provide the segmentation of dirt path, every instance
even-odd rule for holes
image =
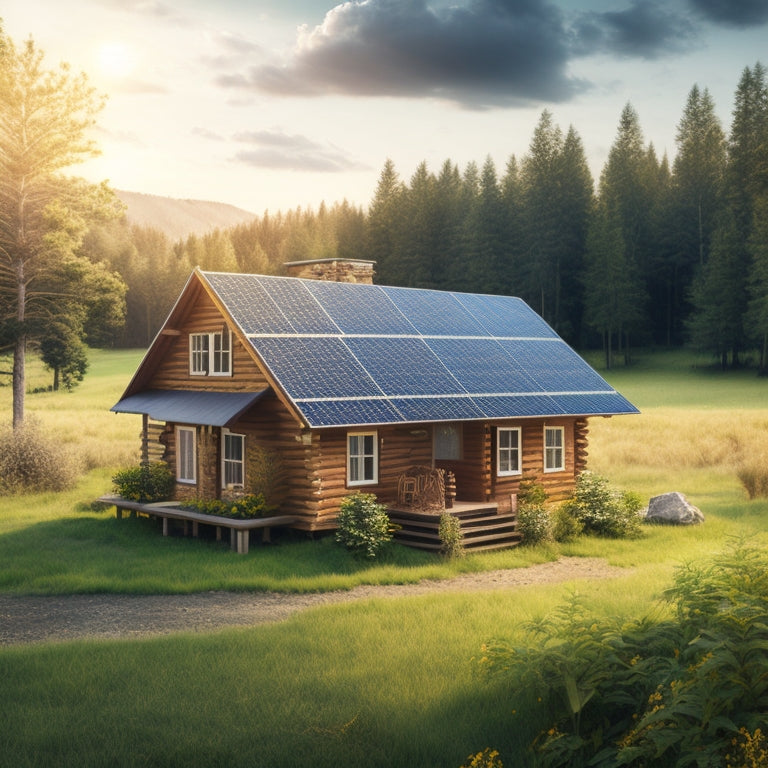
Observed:
[[[232,626],[250,626],[283,620],[301,610],[314,606],[375,597],[399,597],[435,593],[505,589],[536,584],[554,583],[578,579],[608,578],[625,574],[627,570],[607,565],[604,560],[596,558],[561,558],[557,561],[523,568],[464,575],[442,581],[422,581],[414,585],[360,586],[350,590],[308,594],[211,592],[186,595],[131,596],[122,595],[16,596],[0,594],[0,641],[1,645],[69,640],[81,638],[132,638],[181,632],[204,632]]]

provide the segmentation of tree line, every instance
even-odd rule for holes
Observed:
[[[65,66],[49,72],[32,40],[17,49],[0,27],[0,355],[11,355],[0,371],[13,377],[14,427],[23,423],[26,351],[36,351],[53,372],[55,385],[72,386],[86,372],[86,346],[148,346],[195,265],[208,270],[281,274],[284,262],[320,258],[361,258],[375,261],[380,284],[519,295],[575,347],[602,344],[609,368],[617,355],[628,363],[637,344],[674,345],[690,342],[717,355],[724,367],[740,365],[754,351],[762,374],[768,369],[768,86],[763,65],[744,69],[736,89],[729,133],[723,131],[708,90],[692,87],[677,127],[677,152],[672,164],[645,142],[637,113],[629,103],[621,113],[616,136],[596,186],[579,135],[572,126],[564,132],[544,110],[523,158],[510,157],[501,174],[490,159],[460,168],[448,158],[436,173],[423,161],[407,182],[401,179],[391,159],[384,164],[368,210],[344,202],[256,217],[249,223],[173,242],[158,230],[130,225],[110,189],[61,174],[98,150],[86,136],[103,104],[83,75],[77,77]]]
[[[192,268],[280,274],[286,261],[316,258],[361,258],[376,261],[377,280],[382,284],[517,295],[524,299],[568,341],[579,348],[602,345],[606,366],[631,359],[631,350],[639,345],[673,346],[690,343],[717,356],[724,367],[739,366],[752,354],[762,373],[768,368],[768,86],[762,64],[744,70],[736,90],[729,133],[722,128],[709,90],[692,87],[677,126],[675,160],[658,156],[652,144],[645,142],[638,114],[630,103],[621,111],[615,139],[596,184],[590,171],[580,136],[572,126],[564,131],[544,110],[523,158],[511,157],[501,173],[490,158],[461,168],[449,159],[435,172],[423,161],[408,180],[401,179],[392,160],[385,162],[367,211],[345,202],[257,217],[251,223],[172,243],[157,231],[114,222],[92,231],[83,244],[93,260],[105,258],[127,283],[127,322],[119,344],[148,345]]]

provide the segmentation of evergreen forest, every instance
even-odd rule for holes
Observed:
[[[152,341],[194,265],[207,270],[281,274],[284,262],[320,258],[374,259],[379,284],[517,295],[524,299],[573,346],[602,348],[606,366],[629,362],[635,347],[691,345],[710,352],[724,368],[753,364],[764,374],[768,368],[768,80],[764,66],[745,67],[734,94],[730,126],[723,128],[708,89],[691,88],[677,125],[675,157],[661,156],[644,138],[640,117],[630,103],[620,113],[615,139],[598,180],[592,177],[577,129],[558,126],[549,110],[542,113],[524,157],[511,157],[502,170],[489,158],[462,168],[447,158],[438,170],[422,162],[409,180],[401,178],[393,161],[386,160],[367,210],[343,202],[263,215],[248,223],[173,242],[154,228],[131,226],[125,219],[107,222],[91,230],[82,244],[83,255],[119,273],[127,287],[125,328],[113,338],[118,346],[146,346]]]

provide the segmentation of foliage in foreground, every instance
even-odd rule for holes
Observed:
[[[141,503],[150,503],[170,499],[175,483],[174,475],[165,462],[153,462],[121,470],[113,476],[113,483],[119,495],[124,499]]]
[[[15,431],[8,429],[0,430],[0,495],[49,491],[61,491],[72,487],[77,479],[78,471],[77,463],[71,455],[57,443],[43,435],[42,431],[34,420],[28,418],[22,426]]]
[[[341,503],[337,521],[338,529],[335,535],[336,540],[354,552],[363,554],[369,558],[375,558],[392,539],[392,533],[388,516],[384,505],[378,503],[375,494],[353,493],[345,498]]]
[[[661,620],[646,617],[626,623],[597,619],[585,612],[577,596],[551,615],[529,625],[529,644],[516,648],[498,640],[484,646],[480,666],[489,675],[507,678],[512,689],[528,688],[548,711],[551,727],[540,735],[531,746],[542,766],[598,766],[690,766],[716,768],[761,752],[768,714],[768,552],[738,543],[708,564],[681,566],[666,596],[674,609],[673,618]]]

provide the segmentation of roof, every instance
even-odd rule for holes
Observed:
[[[532,309],[519,298],[244,274],[196,272],[225,309],[267,371],[309,426],[322,427],[576,415],[612,415],[638,412],[550,328]]]
[[[223,392],[176,390],[148,390],[126,397],[110,409],[115,412],[145,414],[156,420],[185,424],[199,424],[223,427],[231,424],[258,399],[263,395],[266,390],[254,392]]]

